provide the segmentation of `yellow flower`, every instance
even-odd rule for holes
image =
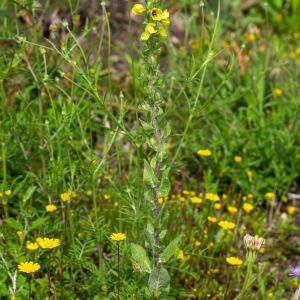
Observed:
[[[278,97],[282,95],[282,90],[279,88],[275,88],[274,93],[275,96]]]
[[[170,23],[169,15],[170,17],[168,10],[164,10],[162,13],[161,18],[161,23],[166,26],[168,26]]]
[[[273,297],[273,293],[272,292],[268,292],[267,295],[268,299],[272,299]]]
[[[158,200],[158,202],[160,205],[163,204],[164,201],[163,197],[159,197]]]
[[[218,224],[219,226],[226,230],[235,228],[235,224],[233,222],[227,221],[220,221]]]
[[[148,32],[150,35],[157,32],[157,30],[155,30],[155,28],[156,24],[154,23],[148,23],[145,28],[145,32]]]
[[[159,30],[159,34],[162,38],[166,38],[167,36],[167,32],[165,28],[164,27],[160,27]]]
[[[23,240],[24,236],[24,232],[22,231],[17,231],[17,234],[20,240]]]
[[[200,156],[208,157],[212,155],[212,152],[208,149],[201,149],[197,151],[197,154]]]
[[[248,203],[244,203],[243,205],[243,209],[246,213],[250,213],[254,208],[252,204]]]
[[[234,160],[236,163],[241,163],[242,161],[242,157],[240,156],[236,156],[235,155]]]
[[[248,170],[247,169],[246,173],[248,177],[248,180],[251,182],[252,181],[253,173],[252,171]]]
[[[11,190],[7,190],[3,193],[5,193],[5,195],[9,197],[11,195],[12,191]]]
[[[126,239],[126,234],[122,233],[114,233],[110,235],[110,239],[113,241],[118,241],[116,242],[122,241]]]
[[[143,41],[147,41],[149,38],[151,34],[148,32],[144,31],[141,36],[141,40]]]
[[[216,203],[214,206],[216,210],[220,210],[221,208],[221,204],[220,203]]]
[[[64,192],[66,193],[62,193],[60,196],[60,199],[65,202],[70,200],[71,195],[70,194],[69,192]]]
[[[227,257],[226,260],[227,263],[234,266],[240,266],[243,262],[242,260],[236,257]]]
[[[195,247],[199,247],[201,244],[201,242],[197,240],[195,242]]]
[[[52,204],[50,204],[46,206],[46,211],[49,212],[53,212],[57,210],[57,209],[56,205]]]
[[[202,199],[198,197],[195,196],[191,198],[191,202],[195,204],[199,204],[202,203]]]
[[[271,192],[269,192],[265,194],[265,199],[269,201],[275,200],[275,193]]]
[[[228,198],[227,194],[223,193],[225,194],[222,194],[222,200],[226,200]]]
[[[136,4],[132,7],[132,10],[131,10],[133,14],[137,15],[141,14],[145,11],[145,7],[141,4],[138,3]]]
[[[296,211],[296,207],[294,206],[288,206],[287,209],[288,214],[290,215],[294,215],[295,211]]]
[[[3,192],[0,192],[0,197],[3,197]]]
[[[37,249],[38,249],[39,245],[37,242],[33,243],[29,241],[27,241],[26,246],[27,249],[31,251],[33,251]]]
[[[215,202],[220,201],[220,199],[218,195],[213,193],[206,193],[205,198],[211,201]]]
[[[229,206],[227,209],[229,213],[233,215],[237,213],[238,209],[234,206]]]
[[[181,261],[184,259],[184,254],[183,250],[182,250],[179,248],[177,248],[176,251],[177,255],[177,259]]]
[[[162,15],[163,13],[161,9],[157,8],[153,8],[151,11],[151,15],[152,19],[156,21],[160,21],[162,19]]]
[[[33,273],[40,269],[40,265],[37,263],[35,263],[31,261],[27,262],[20,263],[18,266],[18,268],[21,272],[28,273]]]
[[[209,222],[216,223],[217,222],[217,218],[212,216],[208,216],[207,219]]]
[[[48,238],[36,238],[37,242],[41,248],[46,249],[52,249],[58,247],[60,244],[61,243],[59,239],[52,238],[54,239]]]
[[[247,200],[253,200],[253,194],[250,193],[246,196]]]

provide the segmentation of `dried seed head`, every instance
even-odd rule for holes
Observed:
[[[246,249],[249,250],[257,251],[261,249],[265,243],[265,239],[257,236],[254,237],[248,234],[246,234],[243,239],[244,243]]]

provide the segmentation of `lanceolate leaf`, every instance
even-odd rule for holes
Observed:
[[[137,244],[131,243],[131,252],[133,260],[137,263],[143,272],[151,273],[151,263],[146,251],[143,247]]]
[[[162,262],[167,262],[176,252],[176,250],[179,240],[180,242],[181,236],[179,236],[172,241],[169,244],[164,250],[161,255],[161,258]]]

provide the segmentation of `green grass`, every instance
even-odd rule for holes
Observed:
[[[120,53],[111,38],[111,29],[106,18],[114,19],[108,8],[103,12],[104,26],[98,26],[99,16],[85,24],[84,31],[66,29],[66,39],[46,40],[34,26],[21,23],[18,14],[25,5],[32,12],[32,1],[2,1],[0,7],[0,74],[0,190],[2,194],[0,208],[0,298],[7,299],[15,293],[17,299],[28,299],[28,282],[24,273],[16,272],[19,262],[32,260],[42,265],[32,281],[32,294],[38,299],[118,299],[118,246],[108,238],[114,232],[125,232],[128,238],[120,244],[120,299],[157,299],[147,290],[149,273],[143,272],[132,249],[138,245],[145,249],[152,268],[153,245],[151,241],[155,224],[145,178],[144,161],[154,156],[156,147],[151,148],[152,129],[144,127],[150,116],[143,105],[148,92],[141,79],[145,68],[141,45],[135,36],[128,42],[128,53]],[[219,20],[217,0],[200,7],[198,1],[186,1],[167,1],[163,4],[169,8],[178,5],[174,19],[183,18],[184,32],[178,46],[171,44],[172,36],[163,43],[163,50],[159,60],[163,79],[157,78],[157,88],[163,101],[159,124],[163,130],[169,124],[172,133],[167,137],[163,168],[169,169],[171,188],[168,197],[163,198],[158,222],[161,230],[161,253],[179,235],[178,243],[169,248],[171,254],[164,265],[170,275],[170,292],[158,299],[233,299],[241,292],[246,272],[246,251],[243,245],[243,236],[247,233],[264,237],[266,241],[264,253],[260,252],[253,267],[255,278],[244,299],[291,299],[298,281],[287,277],[288,268],[299,264],[299,205],[286,194],[299,192],[300,136],[299,69],[299,1],[267,1],[267,6],[259,1],[242,13],[242,1],[222,1]],[[38,237],[60,238],[62,245],[52,250],[39,249],[33,252],[26,250],[26,241],[33,241]],[[115,81],[114,56],[116,52],[128,68],[127,80]],[[219,225],[208,221],[208,215],[237,224],[233,230],[223,230]],[[217,193],[221,198],[221,208],[205,198],[205,193]],[[237,256],[245,262],[236,268],[226,263],[228,256]],[[62,202],[59,196],[70,189],[77,193],[70,201]],[[211,157],[199,157],[198,149],[212,150]],[[45,208],[50,202],[58,206],[57,212],[49,213]],[[277,198],[271,202],[264,198],[267,192],[274,192]],[[247,214],[242,207],[245,202],[253,205],[253,211]],[[201,204],[192,203],[191,198],[197,195],[203,200]],[[239,211],[234,215],[228,212],[228,206],[235,206]],[[139,247],[138,255],[144,263],[147,259]],[[294,215],[287,212],[288,206],[297,207]],[[241,164],[234,161],[234,156],[242,156]],[[250,33],[255,33],[255,41],[249,41]],[[282,95],[276,95],[276,89],[281,89]],[[76,14],[74,2],[72,12]],[[11,195],[4,194],[11,189]],[[50,283],[47,275],[50,269]]]

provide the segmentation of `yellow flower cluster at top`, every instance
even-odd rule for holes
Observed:
[[[147,23],[141,36],[141,40],[143,41],[147,41],[151,36],[151,35],[158,34],[160,37],[165,38],[167,37],[167,32],[166,28],[170,23],[170,15],[167,9],[163,10],[159,8],[153,8],[149,11],[149,15],[151,20],[152,21]],[[133,14],[138,15],[143,14],[146,10],[146,9],[142,4],[138,3],[133,6],[132,11]]]

